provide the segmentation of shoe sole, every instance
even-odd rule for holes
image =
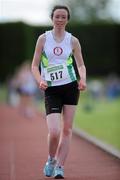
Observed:
[[[51,176],[44,173],[44,176],[49,177],[53,177]]]
[[[58,174],[59,175],[57,175],[53,178],[58,179],[64,179],[64,177],[63,176]]]

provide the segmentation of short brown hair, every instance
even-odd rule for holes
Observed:
[[[51,14],[51,19],[53,19],[54,11],[58,9],[63,9],[67,11],[68,15],[68,21],[70,18],[70,11],[68,7],[63,5],[57,5],[53,7]]]

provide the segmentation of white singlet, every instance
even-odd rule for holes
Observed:
[[[46,31],[45,35],[46,37],[46,39],[43,51],[41,58],[41,76],[43,80],[47,81],[49,87],[50,86],[55,86],[67,84],[71,82],[76,80],[76,76],[75,71],[74,69],[71,54],[72,56],[71,38],[71,33],[69,33],[65,31],[65,35],[63,40],[60,42],[59,43],[55,41],[52,31]]]

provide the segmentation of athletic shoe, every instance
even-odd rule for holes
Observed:
[[[44,170],[45,171],[43,171],[45,176],[50,177],[54,176],[53,175],[56,162],[56,160],[51,158],[48,158],[48,160],[45,165]]]
[[[54,178],[57,179],[64,179],[64,169],[62,167],[58,166],[56,166],[54,170]]]

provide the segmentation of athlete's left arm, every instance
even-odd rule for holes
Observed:
[[[79,84],[79,89],[81,90],[85,90],[86,88],[86,69],[83,58],[81,48],[79,41],[76,37],[72,36],[72,41],[73,53],[77,66],[80,77],[80,81],[77,83],[79,83],[78,86]]]

